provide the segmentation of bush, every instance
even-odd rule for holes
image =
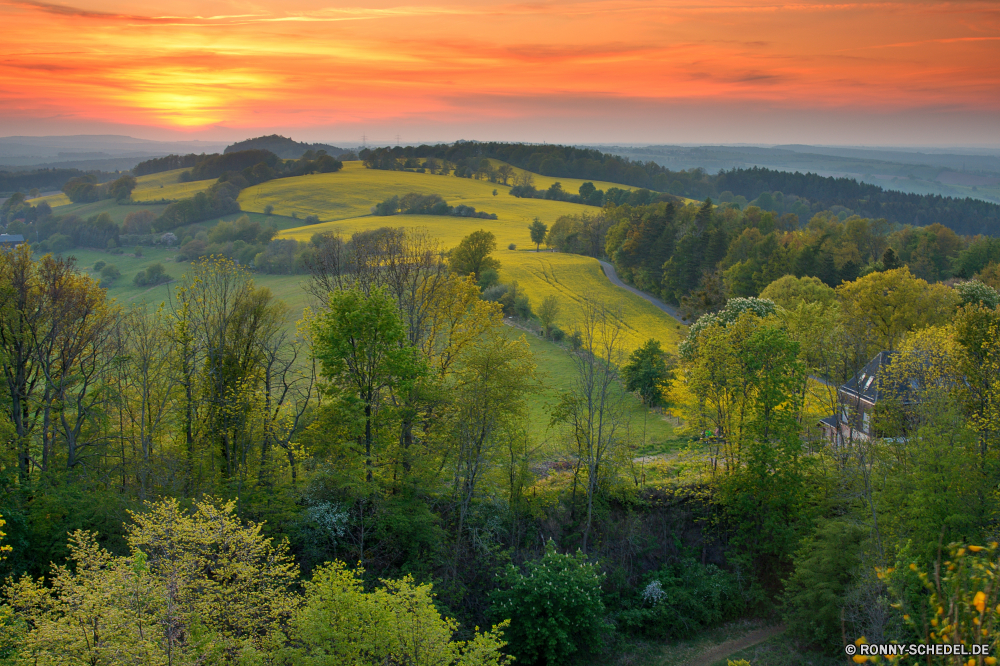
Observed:
[[[320,218],[316,215],[307,215],[303,221],[305,225],[314,225],[320,223]]]
[[[575,351],[581,348],[583,343],[582,334],[579,330],[575,330],[568,338],[571,348]]]
[[[514,301],[513,308],[516,315],[522,319],[527,320],[531,318],[532,310],[529,298],[526,294],[519,294]]]
[[[481,290],[486,290],[499,284],[499,275],[498,271],[492,268],[487,268],[481,272],[478,280],[478,284]]]
[[[557,342],[561,342],[565,336],[565,332],[561,329],[557,327],[553,327],[550,334],[553,341]]]
[[[264,214],[269,216],[272,215],[272,214],[274,210],[274,206],[270,204],[266,204],[263,210]]]
[[[657,638],[679,638],[736,616],[742,608],[742,600],[735,576],[712,564],[704,565],[692,558],[688,558],[663,567],[646,578],[631,606],[618,615],[618,625],[629,632]]]
[[[153,286],[169,280],[169,276],[165,274],[165,270],[161,263],[155,263],[135,275],[133,282],[136,286]]]
[[[501,588],[493,593],[491,613],[498,620],[510,619],[511,623],[505,634],[510,650],[520,663],[528,664],[542,662],[551,665],[566,663],[574,653],[598,647],[608,628],[602,620],[605,612],[600,588],[603,577],[579,550],[575,555],[557,553],[553,542],[549,539],[542,559],[526,563],[524,574],[509,564],[501,582]]]
[[[121,277],[121,273],[114,264],[107,264],[101,269],[100,274],[102,279],[101,281],[110,284]]]
[[[514,243],[510,243],[508,246],[508,250],[515,251],[516,249],[516,244]]]
[[[508,292],[509,286],[502,284],[498,284],[489,287],[482,290],[481,299],[485,301],[496,302],[502,301],[502,297]]]
[[[107,265],[105,261],[101,260],[98,261],[94,263],[93,269],[94,271],[99,272]]]

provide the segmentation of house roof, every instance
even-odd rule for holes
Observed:
[[[902,397],[905,403],[910,397],[911,390],[917,389],[917,382],[915,378],[909,379],[909,386],[904,382],[888,383],[884,377],[879,377],[880,372],[890,365],[899,352],[895,351],[882,351],[877,354],[866,366],[840,388],[847,393],[856,396],[873,404],[880,399],[890,397]]]
[[[819,426],[826,426],[832,429],[836,430],[839,426],[836,416],[833,415],[820,420],[817,424]]]
[[[0,234],[0,244],[11,243],[23,243],[24,239],[23,235],[17,234]]]

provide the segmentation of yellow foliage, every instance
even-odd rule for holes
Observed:
[[[307,663],[326,666],[378,666],[389,663],[412,664],[416,666],[503,666],[511,661],[501,653],[503,623],[485,632],[476,631],[471,641],[455,641],[451,639],[458,627],[456,620],[441,616],[434,606],[431,584],[417,585],[409,575],[398,581],[382,580],[379,588],[369,593],[364,592],[361,577],[364,571],[349,571],[342,562],[335,561],[317,569],[311,580],[305,583],[305,602],[292,619],[288,636],[293,646],[281,652],[282,663]]]

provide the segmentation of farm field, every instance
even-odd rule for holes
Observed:
[[[549,225],[562,215],[599,212],[597,208],[563,202],[535,199],[520,199],[509,195],[509,187],[484,181],[423,173],[366,169],[360,161],[345,162],[343,170],[335,173],[310,175],[270,181],[248,188],[241,193],[239,201],[243,209],[261,212],[267,204],[274,205],[274,212],[283,215],[297,214],[301,217],[312,214],[318,215],[322,222],[340,221],[369,215],[372,206],[392,196],[414,192],[422,194],[439,194],[451,205],[463,204],[499,216],[496,222],[526,226],[536,215]],[[328,229],[322,225],[308,234]],[[565,189],[575,193],[579,188],[569,189],[564,182]]]

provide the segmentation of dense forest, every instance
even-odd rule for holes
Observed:
[[[327,144],[298,142],[286,137],[278,135],[268,135],[237,142],[225,148],[224,153],[228,153],[252,150],[267,150],[284,159],[299,159],[307,152],[311,151],[315,153],[322,151],[341,160],[354,159],[349,152],[341,148]]]
[[[1000,205],[978,200],[902,193],[848,179],[779,171],[756,167],[722,172],[712,177],[702,170],[672,171],[653,162],[638,162],[596,150],[554,145],[513,144],[492,142],[459,142],[451,145],[428,145],[370,149],[358,154],[370,168],[411,168],[419,166],[418,159],[432,158],[453,163],[456,175],[473,175],[481,170],[480,162],[485,158],[492,158],[542,175],[614,182],[673,195],[695,198],[739,196],[752,201],[766,193],[775,199],[790,196],[803,200],[804,209],[794,210],[801,218],[806,213],[843,208],[862,216],[885,219],[896,224],[921,226],[938,223],[964,235],[1000,235]]]
[[[0,171],[0,193],[28,193],[32,190],[46,191],[59,190],[70,180],[74,178],[93,178],[93,182],[102,183],[117,178],[120,174],[104,172],[86,172],[73,168],[52,168],[26,171]]]

